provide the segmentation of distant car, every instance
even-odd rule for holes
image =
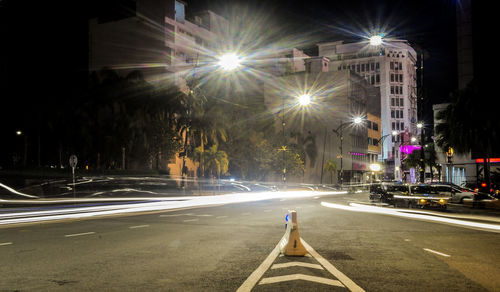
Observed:
[[[477,193],[479,194],[474,197],[474,199],[464,199],[463,202],[464,206],[468,206],[474,208],[478,208],[493,209],[500,210],[500,200],[488,194],[482,193]]]
[[[450,202],[454,203],[458,203],[462,204],[465,198],[466,199],[473,199],[478,193],[472,190],[467,188],[461,187],[457,185],[449,183],[433,183],[432,186],[434,186],[438,192],[445,195],[450,197]]]
[[[450,197],[445,194],[441,194],[437,191],[435,187],[427,184],[402,184],[392,193],[394,207],[418,208],[435,207],[443,209],[446,209],[449,201]]]

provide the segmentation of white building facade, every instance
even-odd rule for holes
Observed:
[[[403,176],[398,165],[400,160],[399,145],[403,143],[407,144],[411,141],[401,141],[401,136],[410,137],[417,136],[417,75],[416,71],[417,53],[406,40],[385,42],[379,46],[371,46],[366,43],[345,43],[341,41],[318,44],[318,55],[328,57],[330,61],[330,71],[337,71],[350,70],[362,76],[372,85],[380,89],[381,111],[381,135],[382,151],[380,159],[393,167],[386,167],[385,175],[400,181]],[[392,131],[400,133],[406,133],[406,135],[391,136]]]

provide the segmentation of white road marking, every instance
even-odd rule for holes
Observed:
[[[199,221],[199,219],[195,218],[197,219],[191,219],[183,220],[183,222],[190,222]]]
[[[313,199],[317,199],[321,197],[317,196],[315,197],[313,197]]]
[[[295,280],[303,280],[325,284],[333,286],[341,287],[345,287],[344,286],[340,281],[326,278],[301,274],[294,274],[290,275],[280,276],[264,278],[259,282],[259,285],[276,283]]]
[[[302,242],[307,251],[324,267],[334,276],[342,282],[349,290],[354,291],[365,291],[355,283],[349,278],[341,272],[336,268],[329,262],[320,255],[308,244],[302,239],[301,240]]]
[[[257,284],[258,281],[262,276],[269,268],[280,253],[279,244],[280,243],[278,243],[268,256],[261,264],[245,281],[237,290],[237,292],[247,292],[251,291],[253,287]]]
[[[325,278],[315,277],[314,280],[307,278],[313,276],[308,276],[300,274],[276,277],[264,278],[259,284],[265,284],[275,282],[294,280],[300,279],[312,281],[317,280],[327,280],[328,283],[335,283],[335,286],[341,285],[341,287],[345,287],[352,291],[363,292],[365,291],[349,278],[337,269],[325,259],[321,256],[309,245],[302,239],[301,240],[304,246],[308,252],[307,256],[312,256],[328,271],[340,281]],[[258,268],[254,271],[252,273],[238,289],[237,292],[250,292],[264,274],[271,266],[272,264],[280,254],[280,247],[281,239],[280,241]]]
[[[408,242],[412,241],[409,239],[404,239],[404,241]]]
[[[297,266],[311,268],[323,270],[323,268],[321,265],[309,263],[301,262],[287,262],[289,263],[275,264],[270,268],[273,269],[277,269],[282,268],[293,267]]]
[[[204,217],[211,217],[214,215],[206,214],[201,214],[199,215],[193,215],[191,216]]]
[[[136,226],[131,226],[129,227],[130,229],[141,228],[149,227],[149,225],[138,225]]]
[[[10,242],[3,242],[5,243],[0,243],[0,246],[12,245],[14,243]]]
[[[95,234],[95,232],[84,232],[86,233],[81,233],[73,234],[63,235],[66,237],[70,237],[81,236]]]
[[[451,255],[445,254],[437,251],[431,250],[433,249],[424,248],[424,250],[438,255],[446,257],[451,257]]]
[[[217,216],[216,219],[219,219],[226,218],[229,216]]]

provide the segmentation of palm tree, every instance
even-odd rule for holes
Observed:
[[[210,177],[217,176],[218,179],[220,179],[220,175],[226,173],[228,170],[229,161],[228,156],[226,152],[218,149],[218,145],[216,144],[212,146],[207,150],[202,152],[201,147],[197,147],[195,151],[195,155],[203,158],[205,164],[206,170],[208,170]]]
[[[331,177],[330,183],[333,184],[333,175],[336,171],[337,170],[337,166],[335,162],[330,159],[328,159],[324,167],[324,170],[330,173],[330,177]]]

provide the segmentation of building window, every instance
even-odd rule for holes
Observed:
[[[371,71],[375,71],[375,64],[373,63],[370,64],[371,68]]]
[[[376,83],[380,83],[380,74],[377,74],[376,77]]]
[[[370,129],[372,128],[372,122],[368,120],[367,123],[367,128]]]
[[[395,111],[393,110],[391,110],[391,118],[395,118]]]
[[[403,107],[404,106],[404,102],[402,101],[405,99],[401,98],[400,99],[400,106]]]
[[[403,110],[398,111],[400,112],[400,118],[403,118]]]
[[[399,82],[401,82],[402,84],[403,80],[403,74],[399,74]]]
[[[372,124],[373,130],[378,131],[378,124],[374,122]]]
[[[371,83],[372,85],[375,84],[375,76],[373,75],[371,75]]]
[[[390,62],[390,69],[393,70],[394,70],[394,62]]]
[[[380,65],[378,61],[376,64],[376,70],[378,71],[380,69]]]
[[[395,127],[395,122],[392,122],[392,130],[393,130],[397,129]]]
[[[404,122],[401,122],[401,127],[400,125],[402,131],[403,129],[404,131]]]
[[[357,64],[356,68],[358,69],[356,70],[359,74],[360,70],[360,64]]]
[[[391,86],[390,89],[390,93],[393,94],[395,93],[394,88],[394,86]]]
[[[391,106],[395,106],[395,99],[393,98],[391,98]]]

